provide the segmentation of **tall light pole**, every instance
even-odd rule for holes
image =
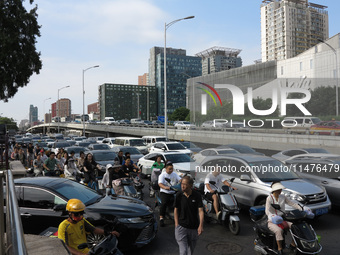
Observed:
[[[166,72],[167,68],[166,63],[166,30],[172,25],[180,21],[188,19],[192,19],[196,16],[189,16],[187,17],[175,20],[167,24],[168,23],[165,23],[164,30],[164,117],[165,121],[164,125],[165,131],[165,135],[166,139],[168,137],[167,126],[167,81]]]
[[[335,56],[336,66],[336,71],[335,75],[336,83],[336,116],[340,115],[339,114],[338,99],[338,90],[339,86],[338,79],[339,75],[338,77],[338,59],[336,50],[329,44],[326,42],[320,39],[318,39],[318,41],[323,43],[327,45],[333,52]]]
[[[70,87],[71,86],[67,86],[63,87],[59,89],[58,90],[58,102],[57,100],[58,106],[58,113],[57,117],[58,121],[58,133],[60,133],[60,123],[61,119],[60,114],[60,109],[59,94],[60,90]]]
[[[99,67],[99,65],[94,65],[96,66],[92,66],[82,70],[82,82],[83,98],[83,114],[82,118],[83,126],[83,136],[85,136],[85,98],[84,81],[84,73],[88,70],[90,69]]]
[[[45,115],[45,101],[49,100],[52,98],[50,97],[48,98],[47,98],[42,102],[44,102],[43,105],[43,115],[44,121],[43,134],[45,134],[45,122],[46,124]]]

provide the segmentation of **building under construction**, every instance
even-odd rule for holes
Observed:
[[[242,66],[242,59],[238,56],[241,51],[240,49],[235,49],[215,46],[215,47],[210,48],[196,54],[196,56],[202,58],[202,75],[205,75],[231,69]]]

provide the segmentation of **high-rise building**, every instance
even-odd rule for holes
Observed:
[[[202,58],[202,75],[205,75],[222,71],[242,66],[242,59],[238,56],[241,50],[222,47],[215,47],[210,48],[196,54],[196,56]]]
[[[167,60],[167,110],[169,114],[175,111],[177,108],[186,106],[186,83],[188,78],[193,77],[200,76],[202,72],[201,58],[193,56],[186,56],[186,50],[180,49],[166,48]],[[155,85],[157,89],[158,115],[164,115],[164,47],[154,47],[150,49],[149,70],[149,85]]]
[[[71,115],[71,100],[64,98],[62,99],[58,99],[60,100],[56,102],[51,105],[52,111],[52,118],[58,116],[62,118],[63,117],[70,117]]]
[[[261,40],[262,62],[273,60],[280,60],[292,58],[319,43],[319,40],[326,40],[329,36],[328,10],[326,10],[327,6],[311,3],[307,0],[263,0],[261,7]]]
[[[149,81],[148,83],[149,78],[149,74],[147,73],[142,74],[144,75],[138,76],[138,85],[148,85]]]
[[[157,115],[157,107],[156,86],[145,86],[122,84],[108,84],[106,83],[99,86],[99,99],[100,119],[102,120],[106,117],[113,117],[117,120],[126,119],[136,118],[140,118],[144,120],[148,120],[155,119]]]
[[[34,105],[30,105],[29,114],[29,123],[35,122],[38,121],[38,108],[33,106]]]

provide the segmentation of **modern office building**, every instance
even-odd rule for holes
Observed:
[[[202,75],[201,57],[187,56],[186,54],[186,50],[180,49],[167,48],[167,74],[167,111],[169,115],[177,109],[177,108],[186,106],[186,82],[188,78]],[[149,70],[149,85],[155,85],[157,89],[158,115],[164,115],[164,47],[154,47],[150,49]]]
[[[34,107],[33,105],[30,105],[29,112],[29,123],[35,122],[38,121],[38,107]]]
[[[202,75],[205,75],[222,71],[242,66],[242,59],[238,56],[241,50],[215,46],[215,47],[210,48],[196,54],[197,57],[201,57],[202,61]]]
[[[157,118],[157,101],[156,86],[144,86],[124,84],[108,84],[106,83],[99,86],[99,99],[100,119],[102,120],[106,117],[113,117],[117,120],[123,119],[140,118],[145,120],[149,120]]]
[[[261,40],[262,62],[273,60],[282,60],[294,57],[319,43],[319,40],[326,40],[329,36],[329,27],[327,6],[311,3],[307,0],[263,0],[261,7]]]
[[[148,85],[149,75],[148,73],[144,73],[143,75],[138,76],[138,85]]]
[[[64,98],[62,99],[58,99],[60,100],[56,102],[51,105],[52,113],[52,118],[56,117],[57,116],[62,117],[60,118],[66,117],[70,117],[71,115],[71,100]]]

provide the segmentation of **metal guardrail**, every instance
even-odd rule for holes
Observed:
[[[13,174],[11,170],[9,170],[8,159],[8,137],[7,134],[4,140],[3,138],[3,143],[0,144],[0,148],[6,148],[1,154],[5,153],[5,164],[2,164],[4,170],[0,170],[0,255],[28,255],[27,251],[24,236],[21,219],[20,212],[18,205],[18,201],[16,197]],[[5,214],[5,200],[6,202],[6,217]]]

